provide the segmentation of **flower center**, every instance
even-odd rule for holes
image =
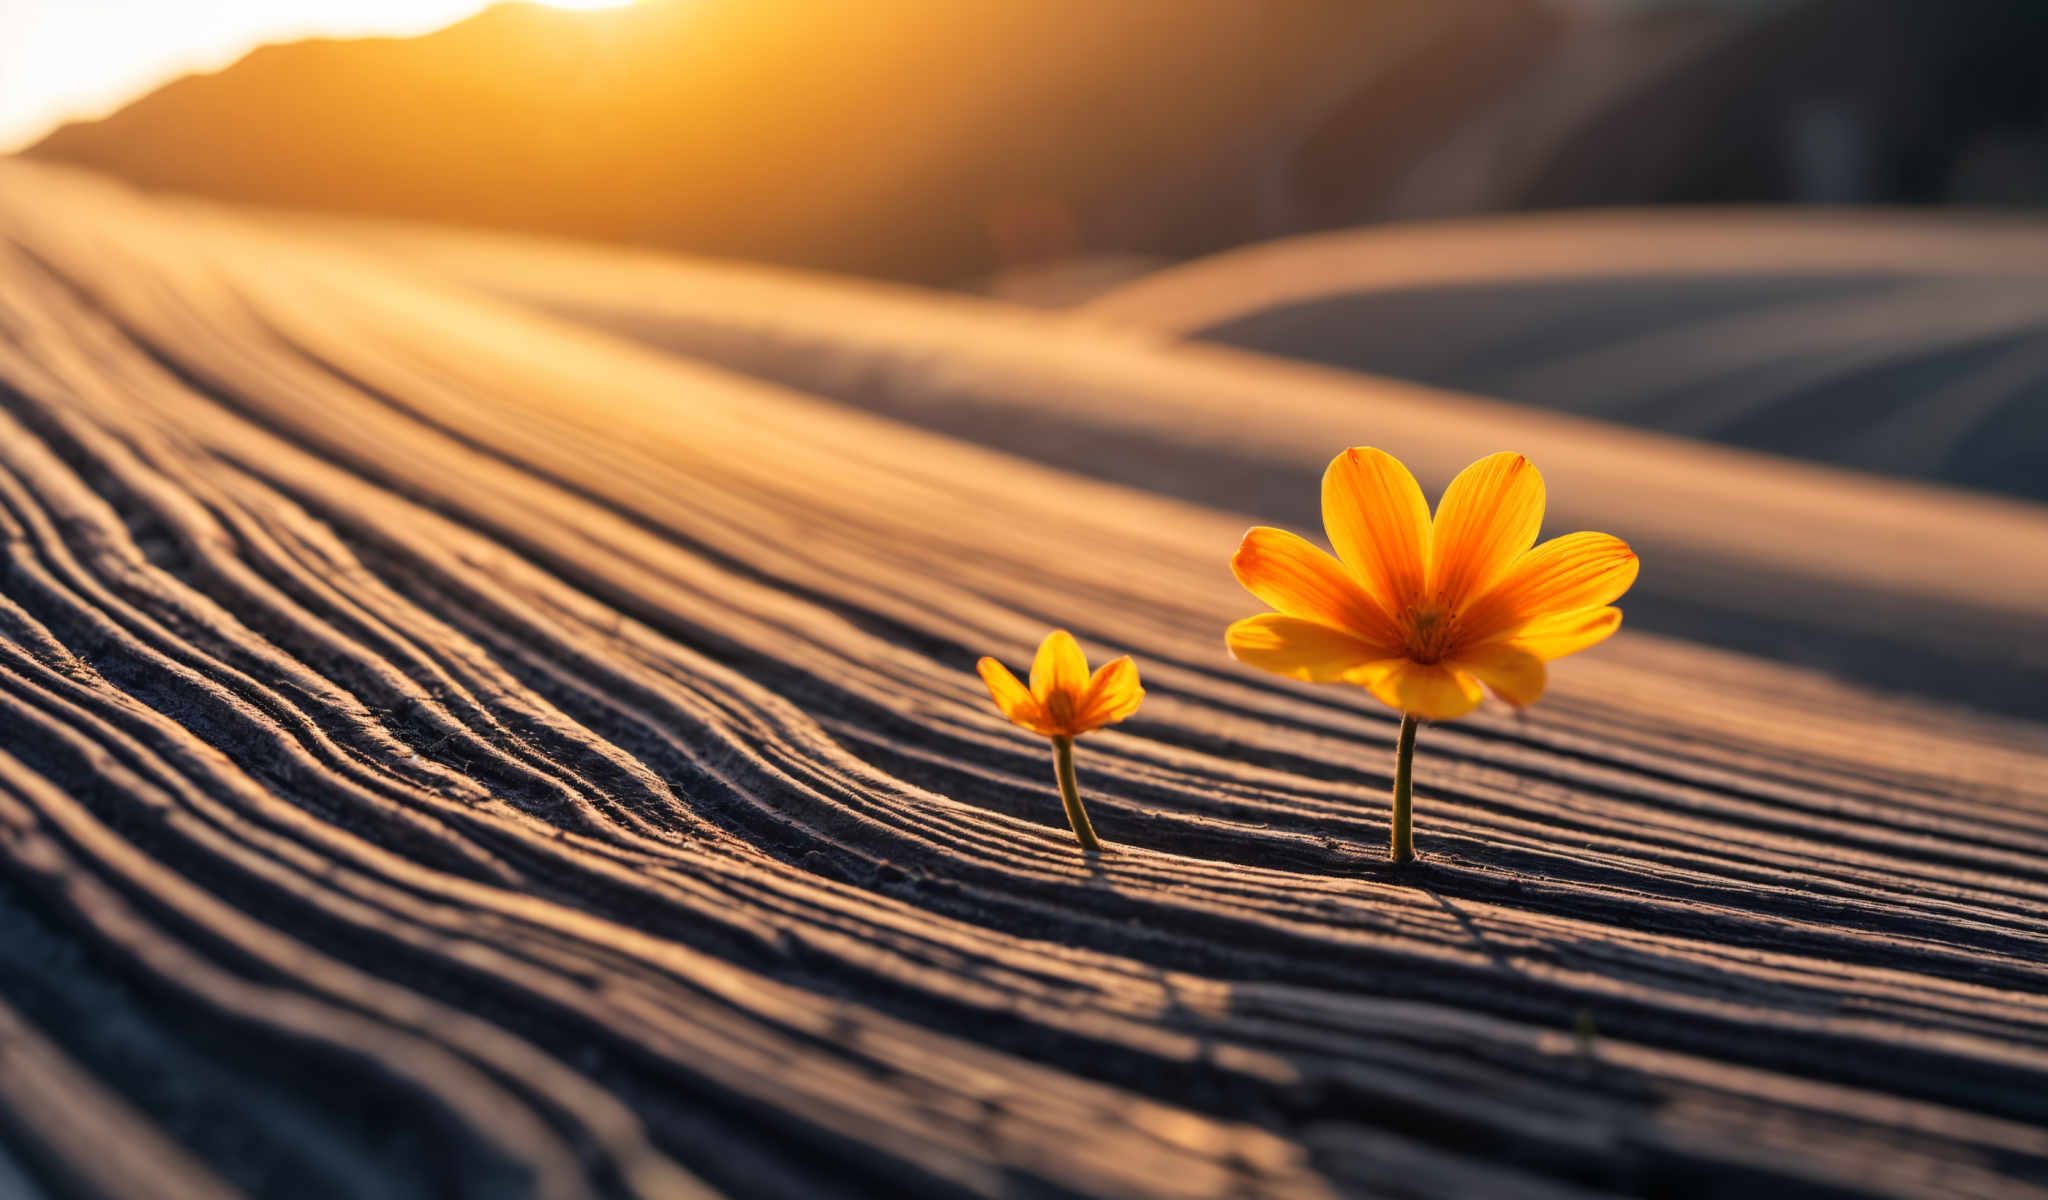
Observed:
[[[1063,728],[1072,726],[1075,715],[1074,698],[1063,690],[1057,690],[1047,699],[1046,708],[1050,721],[1056,726]]]
[[[1425,607],[1410,610],[1407,615],[1407,635],[1405,649],[1409,658],[1417,663],[1434,664],[1446,657],[1452,647],[1457,624],[1455,616],[1443,608]]]

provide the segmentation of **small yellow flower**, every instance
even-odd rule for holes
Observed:
[[[1069,632],[1060,629],[1048,635],[1039,647],[1030,674],[1028,690],[1000,661],[983,656],[976,666],[998,710],[1014,724],[1053,740],[1056,774],[1070,823],[1083,848],[1094,852],[1102,849],[1082,806],[1073,770],[1072,739],[1130,716],[1138,707],[1144,695],[1134,663],[1128,656],[1117,657],[1090,675],[1082,650]]]
[[[1622,612],[1611,606],[1637,577],[1638,559],[1622,540],[1603,533],[1574,533],[1534,546],[1544,510],[1545,488],[1536,468],[1522,455],[1498,452],[1468,466],[1447,488],[1432,519],[1418,483],[1398,459],[1371,447],[1355,447],[1334,458],[1323,478],[1321,508],[1335,558],[1296,535],[1265,526],[1248,531],[1231,563],[1236,577],[1255,596],[1278,610],[1236,622],[1225,635],[1229,650],[1240,661],[1299,680],[1357,682],[1390,707],[1424,720],[1448,720],[1467,715],[1482,699],[1481,682],[1512,705],[1524,706],[1538,699],[1548,678],[1545,663],[1601,642],[1619,627]]]
[[[1127,655],[1113,659],[1090,675],[1083,651],[1070,633],[1057,629],[1044,639],[1035,656],[1028,689],[994,657],[982,657],[976,666],[1000,712],[1013,723],[1046,737],[1074,737],[1126,718],[1136,710],[1144,695],[1134,663]]]
[[[1597,644],[1618,629],[1622,613],[1612,605],[1637,578],[1638,559],[1623,541],[1603,533],[1572,533],[1535,546],[1546,496],[1539,472],[1521,454],[1496,453],[1469,465],[1449,485],[1432,517],[1417,480],[1398,460],[1378,449],[1355,446],[1334,458],[1321,483],[1324,524],[1336,558],[1294,534],[1263,526],[1248,531],[1231,563],[1241,584],[1276,611],[1240,620],[1227,629],[1226,645],[1238,660],[1293,679],[1357,684],[1405,715],[1397,748],[1392,858],[1405,862],[1413,853],[1408,834],[1409,776],[1417,720],[1450,720],[1470,713],[1482,699],[1482,684],[1516,707],[1534,703],[1547,683],[1547,662]]]

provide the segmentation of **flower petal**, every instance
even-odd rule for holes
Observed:
[[[1430,590],[1436,601],[1452,612],[1460,611],[1468,599],[1479,594],[1535,543],[1544,511],[1545,491],[1541,475],[1524,456],[1502,451],[1467,466],[1449,485],[1439,503],[1434,518],[1431,543]]]
[[[1335,682],[1358,670],[1394,658],[1398,652],[1368,642],[1345,630],[1281,613],[1267,613],[1234,622],[1226,632],[1226,644],[1232,656],[1242,662],[1290,678],[1311,682]]]
[[[1504,701],[1517,707],[1524,707],[1535,702],[1541,696],[1547,681],[1547,670],[1541,657],[1514,643],[1494,643],[1464,652],[1447,664],[1455,670],[1466,671],[1476,676]]]
[[[1606,606],[1623,594],[1635,581],[1640,564],[1627,544],[1608,534],[1580,532],[1552,539],[1518,559],[1503,577],[1467,607],[1461,623],[1463,635],[1472,642],[1491,641],[1507,630],[1542,618]]]
[[[1008,720],[1035,732],[1043,732],[1045,714],[1042,705],[1008,668],[993,657],[982,657],[977,664],[977,670],[986,685],[997,708]]]
[[[1422,664],[1403,659],[1371,674],[1363,681],[1374,696],[1390,707],[1424,720],[1449,720],[1464,716],[1476,707],[1483,696],[1479,681],[1471,675],[1442,664]]]
[[[1109,661],[1095,671],[1088,682],[1076,720],[1077,732],[1084,732],[1123,720],[1136,711],[1144,695],[1135,664],[1126,654]]]
[[[1071,634],[1064,630],[1055,630],[1044,639],[1037,651],[1031,671],[1031,691],[1040,703],[1050,709],[1054,696],[1064,694],[1071,700],[1077,699],[1088,680],[1088,669],[1083,652]]]
[[[1376,645],[1398,645],[1399,633],[1391,617],[1342,563],[1297,535],[1271,527],[1256,527],[1246,533],[1230,564],[1239,582],[1260,600],[1283,614],[1352,632]]]
[[[1431,532],[1429,505],[1413,475],[1398,459],[1373,447],[1351,447],[1332,460],[1323,476],[1321,498],[1325,531],[1338,557],[1348,566],[1385,612],[1402,613],[1419,603],[1425,590]]]
[[[1611,606],[1540,618],[1512,631],[1506,642],[1529,652],[1547,662],[1575,653],[1603,641],[1620,627],[1623,611]]]

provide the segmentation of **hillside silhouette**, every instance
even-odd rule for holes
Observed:
[[[925,282],[1013,281],[1020,266],[1182,258],[1298,233],[1392,220],[1580,206],[1742,204],[2039,206],[2048,202],[2048,96],[2035,65],[2048,47],[2048,9],[2001,0],[1938,8],[1907,0],[1581,5],[1539,0],[1304,0],[1279,6],[1230,0],[905,0],[882,7],[851,0],[644,0],[620,9],[579,12],[508,3],[421,38],[310,41],[262,48],[221,72],[177,80],[101,121],[65,126],[28,151],[158,189],[266,205],[521,230]]]
[[[319,40],[260,48],[221,72],[178,80],[104,120],[61,128],[28,153],[105,170],[146,187],[293,208],[390,215],[672,247],[707,253],[906,278],[940,279],[1096,247],[1190,254],[1294,228],[1292,216],[1259,211],[1270,159],[1308,137],[1317,120],[1402,62],[1429,70],[1444,111],[1495,72],[1471,69],[1544,25],[1529,4],[1327,2],[1268,6],[1206,0],[1010,0],[981,4],[910,0],[880,8],[861,0],[652,0],[617,10],[575,12],[509,3],[430,35],[408,39]],[[1430,135],[1428,124],[1411,121],[1396,150]]]

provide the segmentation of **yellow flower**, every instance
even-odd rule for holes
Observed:
[[[1622,612],[1611,606],[1637,577],[1638,559],[1624,542],[1605,533],[1572,533],[1535,546],[1544,508],[1544,485],[1535,467],[1519,453],[1495,453],[1468,466],[1448,486],[1432,518],[1418,483],[1401,462],[1374,447],[1354,447],[1335,457],[1323,477],[1321,509],[1335,558],[1296,535],[1265,526],[1248,531],[1231,563],[1237,579],[1276,611],[1238,621],[1226,633],[1227,646],[1238,660],[1297,680],[1358,683],[1387,705],[1420,720],[1449,720],[1468,714],[1481,700],[1481,683],[1512,705],[1524,706],[1538,699],[1547,681],[1546,662],[1597,644],[1618,629]]]
[[[1006,667],[992,657],[982,657],[976,666],[997,708],[1013,723],[1046,737],[1074,737],[1125,719],[1136,710],[1144,694],[1133,661],[1127,656],[1117,657],[1090,675],[1083,651],[1069,632],[1056,629],[1040,644],[1030,674],[1029,690]]]
[[[1073,764],[1073,738],[1129,717],[1137,709],[1144,695],[1134,663],[1127,655],[1112,660],[1090,675],[1084,654],[1070,633],[1058,629],[1044,638],[1035,657],[1028,690],[1005,666],[992,657],[982,657],[976,666],[998,710],[1013,723],[1050,739],[1054,746],[1056,778],[1071,827],[1084,851],[1102,851],[1080,799]]]

